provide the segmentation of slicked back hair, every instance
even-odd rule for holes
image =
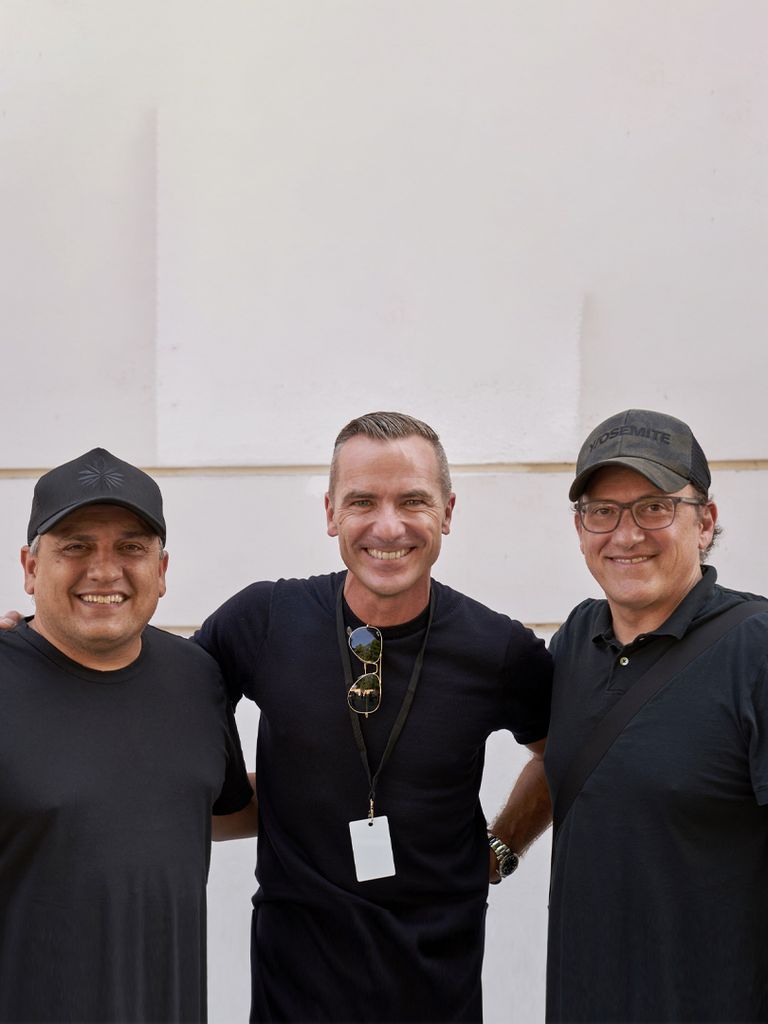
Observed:
[[[426,423],[406,414],[395,412],[379,411],[366,414],[350,421],[340,432],[335,441],[330,470],[329,487],[329,495],[333,497],[336,481],[338,459],[340,450],[347,441],[356,436],[364,436],[374,440],[389,441],[416,436],[424,438],[431,444],[435,452],[438,468],[438,476],[443,500],[447,501],[451,493],[452,487],[448,463],[446,455],[437,433]]]

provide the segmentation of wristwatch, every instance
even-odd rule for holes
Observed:
[[[496,855],[499,875],[500,879],[504,879],[513,873],[519,865],[519,857],[502,841],[497,837],[488,832],[488,839],[490,847]]]

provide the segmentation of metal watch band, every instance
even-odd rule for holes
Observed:
[[[519,857],[502,840],[488,832],[488,837],[489,845],[497,857],[499,875],[502,879],[507,877],[515,871],[519,863]]]

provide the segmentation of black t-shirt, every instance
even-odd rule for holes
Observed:
[[[357,883],[348,822],[367,817],[369,783],[353,736],[335,620],[335,601],[345,573],[307,579],[254,584],[235,596],[206,621],[197,639],[219,660],[233,700],[245,694],[261,708],[257,760],[260,819],[254,930],[254,1014],[256,1020],[400,1021],[479,1020],[483,922],[488,880],[487,823],[478,799],[487,736],[496,729],[511,729],[522,744],[544,738],[548,726],[551,666],[543,644],[519,624],[435,582],[435,612],[414,704],[377,786],[376,813],[389,817],[396,876]],[[425,615],[409,623],[383,630],[382,705],[361,724],[372,772],[379,764],[424,636]],[[362,674],[362,666],[347,650],[354,678]],[[361,623],[345,608],[345,623],[354,627]]]
[[[661,689],[629,723],[584,785],[559,830],[553,862],[548,961],[547,1019],[551,1021],[768,1021],[768,612],[741,623]],[[715,586],[716,570],[706,566],[703,578],[661,627],[623,647],[615,638],[606,601],[587,601],[577,607],[552,641],[555,664],[551,725],[545,761],[551,788],[556,793],[569,763],[600,718],[670,645],[692,627],[753,596]]]
[[[69,659],[25,624],[0,636],[0,1021],[72,1022],[205,1021],[205,890],[210,850],[210,814],[238,810],[249,801],[251,793],[219,673],[213,661],[193,644],[150,627],[144,631],[140,656],[125,669],[99,673]]]

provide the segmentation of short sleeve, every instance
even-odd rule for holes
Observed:
[[[552,685],[552,659],[543,640],[518,622],[513,621],[505,662],[503,685],[508,718],[508,726],[519,743],[526,745],[547,737],[550,716]]]
[[[249,781],[243,756],[241,743],[231,703],[226,701],[225,713],[226,719],[226,739],[227,753],[225,779],[221,791],[212,808],[212,814],[219,815],[232,813],[240,810],[249,803],[253,795],[253,791]]]
[[[269,628],[270,608],[274,582],[259,582],[251,585],[233,596],[207,618],[192,639],[211,655],[217,662],[223,675],[229,700],[235,705],[243,695],[258,702],[258,665],[259,653]]]

